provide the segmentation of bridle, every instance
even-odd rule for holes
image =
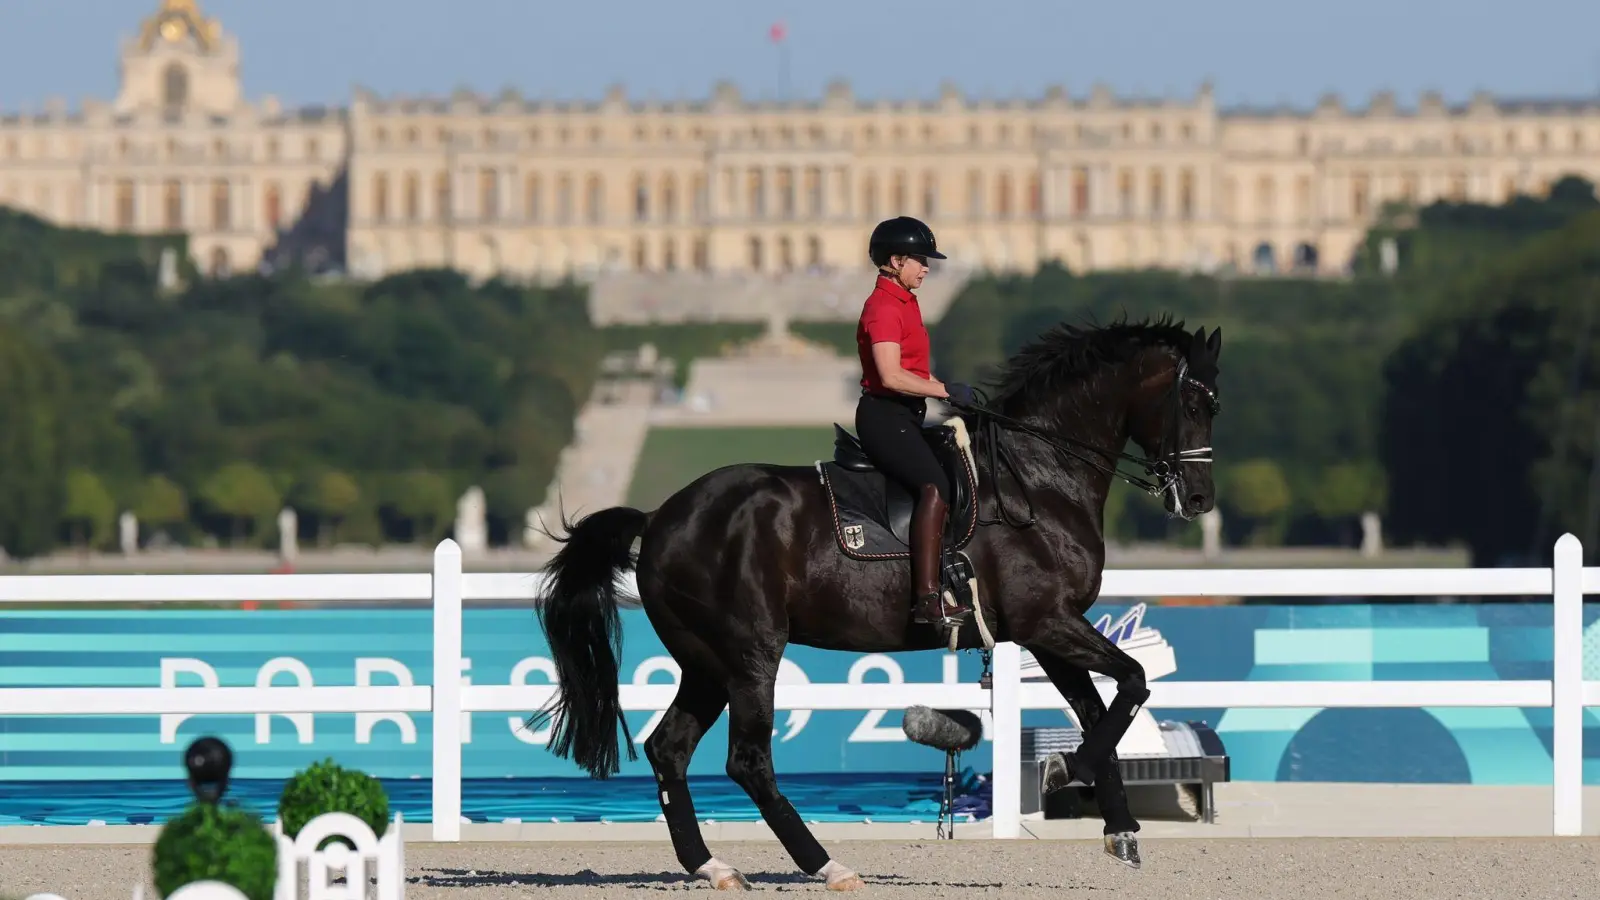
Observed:
[[[1029,527],[1036,522],[1027,485],[1017,468],[1011,454],[1000,442],[1000,431],[1005,430],[1033,437],[1060,453],[1066,454],[1154,496],[1170,496],[1173,514],[1188,520],[1181,498],[1184,481],[1181,468],[1182,463],[1213,463],[1211,447],[1177,449],[1178,435],[1184,410],[1182,391],[1185,386],[1198,390],[1205,399],[1213,418],[1219,415],[1221,408],[1215,392],[1189,374],[1188,359],[1179,357],[1174,381],[1168,393],[1170,398],[1157,454],[1152,458],[1102,448],[1065,435],[1054,435],[989,408],[987,396],[974,387],[981,400],[977,405],[951,404],[956,409],[975,418],[979,452],[987,454],[988,470],[998,480],[997,456],[1020,486],[1027,509],[1027,521],[1012,519],[1006,511],[998,486],[995,491],[999,519],[986,520],[978,518],[978,525],[1006,524],[1016,527]],[[1124,461],[1140,466],[1149,478],[1123,471],[1119,466]],[[1110,464],[1091,458],[1068,444],[1111,459]]]

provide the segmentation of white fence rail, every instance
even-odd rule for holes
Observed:
[[[1554,723],[1552,830],[1558,836],[1579,835],[1582,824],[1582,715],[1584,706],[1600,706],[1600,681],[1583,681],[1583,598],[1600,592],[1600,568],[1583,568],[1581,543],[1569,533],[1556,542],[1551,568],[1491,569],[1203,570],[1106,571],[1101,598],[1144,598],[1154,596],[1550,596],[1553,604],[1553,678],[1546,680],[1333,682],[1153,682],[1147,708],[1407,707],[1552,708]],[[437,678],[432,686],[97,688],[0,688],[0,716],[261,713],[433,713],[432,836],[435,841],[460,841],[462,749],[461,712],[526,712],[542,707],[558,688],[538,685],[463,685],[461,678]],[[0,576],[0,604],[38,602],[159,602],[277,600],[432,600],[434,620],[433,672],[461,672],[463,601],[532,599],[540,576],[525,574],[464,574],[459,546],[448,539],[437,546],[432,574],[314,575]],[[1050,684],[1021,681],[1021,648],[1003,642],[994,650],[992,691],[973,684],[814,684],[777,687],[778,710],[899,710],[918,704],[989,712],[994,766],[991,826],[996,839],[1020,836],[1022,710],[1062,709],[1064,702]],[[629,711],[663,711],[674,697],[675,685],[622,685],[622,705]]]

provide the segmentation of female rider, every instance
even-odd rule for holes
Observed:
[[[946,384],[930,376],[930,340],[915,293],[928,271],[928,260],[948,258],[937,250],[934,235],[925,223],[904,215],[879,223],[869,241],[869,258],[879,270],[875,288],[865,302],[858,325],[857,342],[863,373],[855,423],[863,449],[881,471],[907,488],[916,500],[910,532],[916,622],[961,622],[972,610],[952,599],[947,603],[938,578],[951,485],[922,432],[928,397],[973,404],[972,388],[960,383]]]

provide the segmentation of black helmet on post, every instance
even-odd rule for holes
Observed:
[[[869,256],[875,266],[885,266],[892,255],[924,256],[933,259],[948,258],[937,250],[934,236],[930,228],[920,220],[905,215],[881,222],[874,230],[869,241]]]

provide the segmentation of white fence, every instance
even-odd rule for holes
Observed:
[[[1163,595],[1275,597],[1306,596],[1474,596],[1547,595],[1553,600],[1553,678],[1549,680],[1435,681],[1153,682],[1147,708],[1452,707],[1553,708],[1553,835],[1578,835],[1582,824],[1582,715],[1584,706],[1600,706],[1600,681],[1583,681],[1583,595],[1600,593],[1600,568],[1583,568],[1581,543],[1569,533],[1556,542],[1552,568],[1489,569],[1203,570],[1106,571],[1101,598],[1144,598]],[[432,836],[435,841],[460,841],[462,748],[461,712],[526,712],[541,708],[558,688],[538,685],[464,685],[460,678],[437,679],[434,685],[396,686],[109,688],[0,688],[0,716],[39,715],[322,713],[433,713]],[[433,672],[461,672],[463,600],[531,600],[539,583],[536,574],[463,574],[459,545],[447,539],[437,547],[432,574],[26,576],[0,577],[0,603],[81,601],[150,602],[276,600],[432,600],[434,615]],[[991,825],[996,839],[1020,836],[1021,711],[1063,708],[1063,700],[1050,684],[1021,681],[1021,648],[1005,642],[993,652],[993,690],[974,684],[829,684],[779,685],[776,697],[777,710],[903,709],[915,705],[988,711],[994,764]],[[625,685],[619,689],[625,710],[663,711],[675,695],[674,684]]]

